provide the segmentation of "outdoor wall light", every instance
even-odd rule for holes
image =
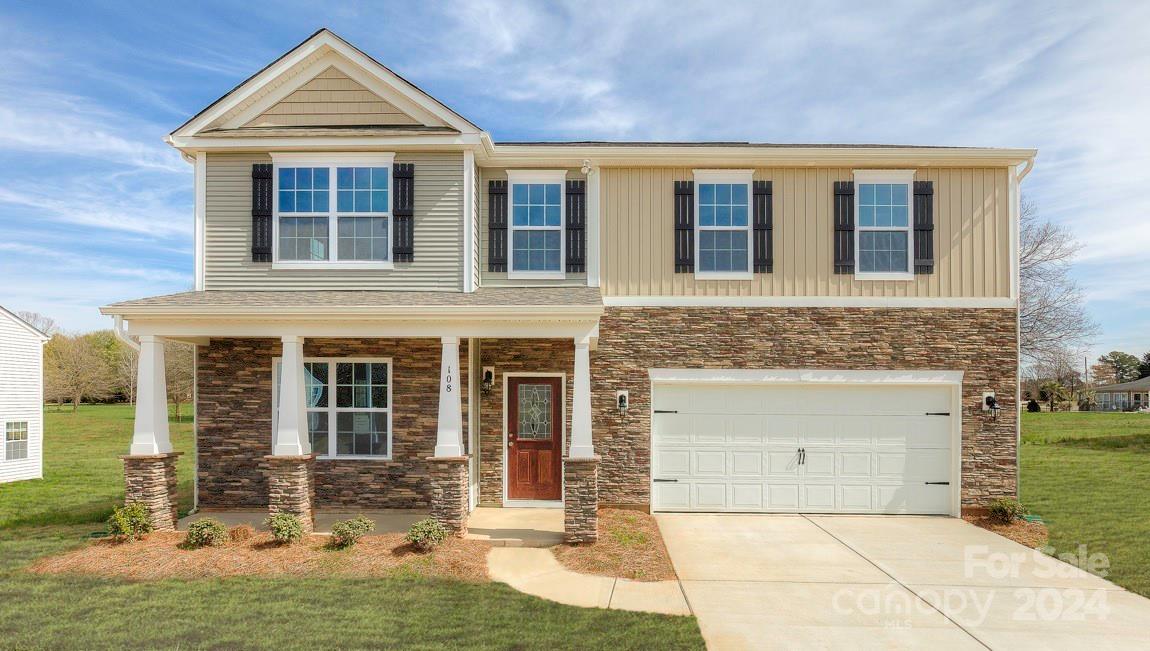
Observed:
[[[629,394],[628,390],[616,390],[616,401],[618,410],[621,416],[625,415],[629,406]]]
[[[481,392],[484,396],[490,395],[493,389],[494,385],[495,371],[493,366],[486,366],[482,369]]]
[[[993,392],[983,392],[982,410],[989,413],[993,420],[997,418],[998,413],[1001,409]]]

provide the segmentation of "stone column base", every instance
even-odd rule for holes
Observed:
[[[467,523],[469,514],[468,503],[468,456],[459,457],[431,457],[427,459],[432,490],[431,503],[431,516],[456,535],[462,538],[467,532]]]
[[[597,524],[598,496],[598,467],[600,458],[596,456],[591,458],[572,458],[568,457],[564,459],[564,511],[565,541],[569,543],[588,543],[598,541]]]
[[[268,467],[267,471],[269,495],[268,506],[269,515],[280,513],[290,513],[299,517],[306,533],[311,533],[314,529],[314,466],[315,454],[309,455],[270,455],[264,457]]]
[[[173,452],[156,455],[125,455],[120,457],[124,464],[125,486],[125,503],[142,503],[149,512],[153,529],[159,531],[175,531],[178,519],[178,507],[176,462],[181,453]]]

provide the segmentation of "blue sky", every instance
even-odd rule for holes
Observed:
[[[968,3],[801,3],[716,3],[609,2],[299,3],[283,0],[271,11],[262,3],[7,3],[0,11],[0,228],[0,303],[11,309],[40,311],[74,331],[108,326],[95,307],[114,301],[191,288],[192,169],[160,139],[177,125],[321,26],[327,26],[491,132],[496,139],[688,139],[1037,147],[1041,155],[1022,189],[1044,216],[1068,225],[1085,245],[1074,270],[1103,329],[1093,351],[1117,348],[1139,353],[1150,349],[1150,301],[1145,260],[1150,249],[1150,153],[1150,3]]]

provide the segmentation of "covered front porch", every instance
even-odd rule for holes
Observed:
[[[261,522],[268,513],[291,512],[319,532],[348,511],[375,511],[389,527],[400,526],[418,514],[428,514],[462,536],[476,526],[476,505],[536,507],[509,511],[537,511],[535,528],[479,522],[479,528],[550,532],[544,513],[561,514],[566,540],[580,542],[595,539],[599,467],[592,439],[590,354],[596,343],[602,306],[596,289],[515,290],[481,290],[471,295],[386,292],[196,292],[108,306],[123,337],[139,344],[139,392],[132,446],[125,458],[126,500],[146,503],[158,530],[176,527],[174,457],[167,431],[163,342],[166,338],[197,344],[196,449],[196,506],[206,512]],[[448,298],[465,304],[428,304]],[[333,294],[345,295],[333,306]]]

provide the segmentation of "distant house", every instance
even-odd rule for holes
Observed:
[[[1134,381],[1097,387],[1095,391],[1096,401],[1096,410],[1103,411],[1127,411],[1150,407],[1150,377],[1145,377]]]
[[[49,337],[0,305],[0,434],[3,438],[0,448],[0,483],[42,477],[43,400],[43,346]]]

